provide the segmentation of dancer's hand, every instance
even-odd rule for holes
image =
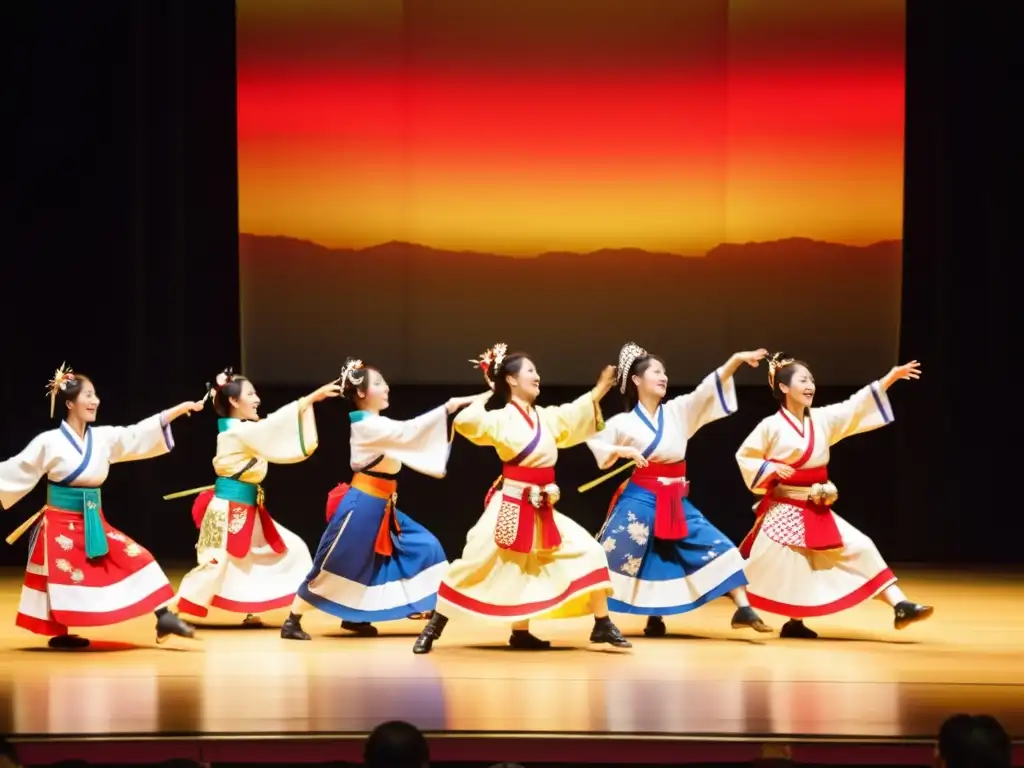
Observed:
[[[446,411],[448,414],[452,414],[464,407],[469,405],[475,401],[478,396],[474,396],[456,397],[449,399],[445,405]]]
[[[173,421],[181,416],[186,415],[190,416],[194,412],[198,412],[202,411],[205,404],[205,401],[185,401],[170,409],[169,412],[165,412],[167,422]]]
[[[748,351],[736,353],[736,357],[741,361],[754,368],[758,367],[761,360],[762,360],[768,355],[768,351],[762,348],[752,351]]]
[[[776,463],[772,465],[774,473],[779,479],[784,480],[791,478],[795,472],[794,468],[788,465],[779,463]]]
[[[596,386],[594,390],[595,399],[599,400],[613,388],[616,382],[616,374],[617,370],[615,366],[609,365],[602,370]]]
[[[342,389],[340,385],[336,380],[320,387],[306,397],[310,403],[317,403],[329,398],[339,397],[342,393]]]
[[[883,388],[887,389],[900,380],[916,380],[920,378],[921,374],[921,367],[919,362],[915,360],[908,363],[898,366],[892,368],[882,381]]]
[[[621,458],[631,460],[635,463],[637,467],[647,467],[649,463],[648,459],[644,457],[642,453],[637,449],[633,447],[622,446],[617,449],[617,455]]]

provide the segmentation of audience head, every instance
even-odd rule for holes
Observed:
[[[1010,740],[1005,730],[995,718],[985,715],[957,714],[946,720],[941,727],[938,739],[936,764],[940,768],[1010,768],[1012,748]]]
[[[425,738],[418,728],[406,722],[400,721],[390,721],[378,725],[368,737],[364,751],[364,763],[369,768],[429,768],[429,755],[428,746]]]

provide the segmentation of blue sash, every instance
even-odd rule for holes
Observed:
[[[654,437],[652,441],[642,453],[643,458],[649,458],[656,450],[662,439],[664,432],[664,409],[659,404],[657,418],[658,422],[656,428],[643,412],[639,403],[633,408],[634,412],[645,425],[654,433]]]

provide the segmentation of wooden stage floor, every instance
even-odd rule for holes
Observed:
[[[794,641],[730,630],[731,603],[723,599],[687,616],[668,619],[671,637],[650,640],[642,636],[643,618],[616,616],[621,628],[635,639],[631,652],[588,646],[589,619],[536,624],[535,633],[558,644],[549,652],[516,652],[506,649],[507,628],[452,622],[430,656],[413,656],[410,645],[422,624],[408,621],[385,624],[376,640],[346,636],[327,615],[311,615],[304,623],[315,639],[306,643],[281,641],[276,628],[241,629],[233,616],[225,628],[199,628],[196,640],[154,645],[152,618],[88,632],[95,645],[88,651],[62,652],[45,649],[45,640],[12,626],[20,588],[20,571],[0,572],[0,722],[3,732],[32,741],[41,737],[150,737],[162,735],[278,739],[309,736],[360,737],[386,719],[406,719],[428,732],[497,733],[520,737],[580,736],[754,740],[774,736],[795,741],[887,741],[899,739],[933,739],[943,718],[958,711],[995,714],[1017,740],[1024,734],[1024,574],[928,571],[904,568],[901,583],[908,595],[937,607],[932,620],[899,632],[893,630],[891,610],[878,601],[811,623],[823,636],[817,641]],[[265,621],[279,623],[282,615],[268,615]],[[779,627],[780,617],[764,617]]]

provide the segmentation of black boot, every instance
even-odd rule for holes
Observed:
[[[301,624],[301,616],[291,612],[283,623],[281,629],[281,638],[295,640],[311,640],[311,636],[302,629]]]
[[[439,613],[435,612],[426,626],[415,641],[413,649],[414,654],[425,654],[431,651],[434,640],[439,639],[448,621],[447,617]]]
[[[904,629],[914,623],[925,620],[931,616],[934,611],[934,607],[917,604],[910,601],[901,601],[894,608],[895,617],[894,622],[895,629],[900,630]]]
[[[818,634],[806,626],[802,620],[795,619],[791,619],[784,624],[780,632],[780,637],[791,639],[814,639],[818,637]]]
[[[242,622],[242,626],[249,628],[262,628],[264,625],[260,617],[252,614],[247,614]]]
[[[366,622],[355,622],[346,620],[341,622],[341,628],[362,637],[376,637],[378,634],[378,630],[372,623]]]
[[[663,618],[659,616],[650,616],[647,621],[644,631],[644,635],[648,637],[663,637],[667,634],[667,629]]]
[[[625,638],[609,617],[595,619],[595,624],[590,637],[590,643],[607,643],[615,647],[624,648],[631,648],[632,644]]]
[[[194,637],[195,631],[193,627],[185,622],[176,614],[164,607],[154,612],[157,618],[156,631],[156,643],[163,643],[172,635],[188,638]]]
[[[737,609],[732,618],[730,626],[734,629],[751,628],[760,633],[770,633],[774,631],[771,627],[764,623],[757,613],[749,606],[745,606]]]
[[[51,637],[47,644],[49,648],[62,650],[75,649],[80,649],[88,647],[91,643],[88,639],[72,634]]]
[[[521,650],[545,650],[550,649],[551,645],[550,641],[540,639],[535,636],[528,630],[519,630],[513,629],[508,642],[509,646],[514,649]]]

